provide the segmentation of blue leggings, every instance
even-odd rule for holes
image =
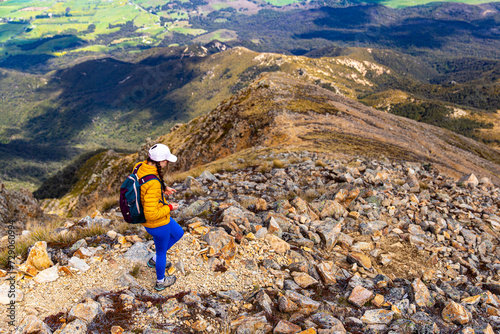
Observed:
[[[168,224],[155,228],[149,228],[145,227],[146,231],[153,236],[153,238],[156,250],[156,271],[157,279],[160,280],[164,279],[165,275],[166,265],[166,256],[167,252],[176,242],[182,238],[184,231],[176,221],[171,218]]]

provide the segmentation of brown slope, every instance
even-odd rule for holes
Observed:
[[[326,151],[354,156],[387,157],[391,159],[432,163],[436,167],[456,177],[462,174],[473,172],[479,177],[489,177],[495,184],[500,184],[500,156],[499,152],[475,141],[446,130],[400,117],[370,108],[340,95],[314,85],[300,81],[285,74],[275,72],[263,74],[247,88],[220,104],[211,112],[188,123],[174,128],[169,134],[158,139],[171,146],[179,157],[179,163],[174,164],[173,168],[184,171],[194,167],[250,149],[261,147],[291,150],[299,150],[304,149]]]

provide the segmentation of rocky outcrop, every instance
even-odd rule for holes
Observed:
[[[34,198],[32,193],[24,189],[18,191],[6,189],[1,180],[0,181],[0,225],[3,226],[8,222],[13,222],[26,221],[27,219],[40,217],[43,213],[37,200]]]

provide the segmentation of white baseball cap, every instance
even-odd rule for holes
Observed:
[[[149,150],[149,158],[154,161],[159,162],[165,160],[172,162],[176,162],[177,161],[177,157],[175,155],[171,154],[170,150],[167,145],[161,144],[154,144]]]

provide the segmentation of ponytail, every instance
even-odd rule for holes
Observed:
[[[148,162],[151,162],[155,164],[157,169],[157,172],[159,176],[161,187],[162,192],[166,191],[165,190],[165,184],[163,176],[163,173],[160,164],[160,162],[154,161],[149,158],[148,157]]]

